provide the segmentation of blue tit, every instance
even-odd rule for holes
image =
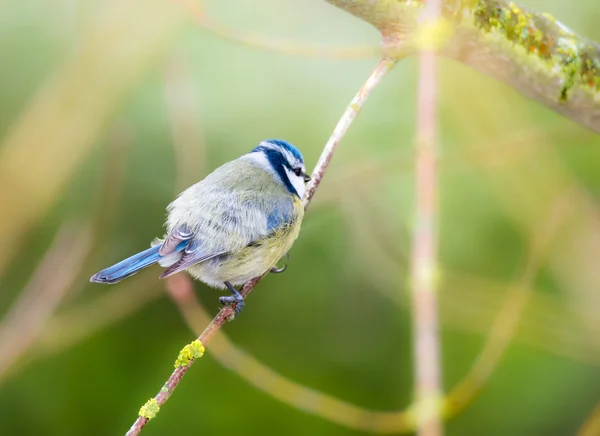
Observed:
[[[286,141],[272,139],[263,141],[249,153],[218,168],[204,179],[184,191],[168,206],[167,231],[163,239],[155,239],[149,248],[95,274],[89,281],[100,283],[116,283],[155,263],[166,268],[159,278],[165,278],[185,270],[195,278],[214,288],[229,289],[232,295],[220,298],[221,304],[233,304],[238,313],[243,307],[243,298],[234,286],[242,284],[271,270],[278,272],[275,267],[278,261],[287,254],[299,233],[304,211],[301,201],[310,178],[306,173],[303,157],[298,149]]]

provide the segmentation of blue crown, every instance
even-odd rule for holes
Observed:
[[[294,146],[288,142],[284,140],[276,139],[268,139],[261,142],[263,143],[267,143],[274,146],[278,147],[288,152],[297,159],[302,162],[304,162],[303,156],[299,150]],[[264,145],[260,145],[251,151],[253,152],[263,152],[268,149]]]
[[[303,162],[304,160],[302,155],[300,151],[294,146],[288,142],[283,140],[275,139],[270,139],[265,141],[263,141],[280,147],[291,153],[295,158]]]

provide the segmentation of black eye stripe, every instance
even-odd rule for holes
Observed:
[[[275,150],[271,149],[266,149],[264,152],[272,167],[278,175],[280,179],[284,184],[289,192],[298,195],[297,191],[291,183],[288,176],[285,172],[286,167],[289,171],[294,171],[289,162],[284,157],[281,153]]]

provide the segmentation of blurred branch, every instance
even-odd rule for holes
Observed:
[[[194,97],[196,95],[193,78],[190,73],[183,57],[174,56],[165,64],[164,85],[165,100],[168,112],[172,133],[173,148],[176,159],[176,195],[184,189],[199,180],[201,175],[205,172],[206,152],[205,142],[200,124],[201,116]]]
[[[578,430],[577,436],[598,436],[600,433],[600,402],[595,408],[592,413],[584,423],[582,427]]]
[[[211,18],[206,12],[202,0],[172,0],[183,4],[198,25],[218,37],[231,42],[255,49],[270,51],[287,54],[309,57],[333,59],[356,59],[381,57],[384,49],[379,45],[365,45],[343,46],[303,43],[287,39],[280,39],[231,28]]]
[[[0,325],[0,381],[8,369],[15,363],[42,332],[46,325],[47,321],[65,296],[76,278],[83,264],[83,259],[90,250],[91,240],[89,228],[70,222],[64,224],[57,233],[51,246],[32,278]]]
[[[370,411],[321,392],[296,383],[283,376],[234,345],[224,332],[220,331],[213,339],[211,346],[211,354],[220,364],[234,372],[247,381],[280,401],[300,410],[352,429],[361,431],[389,433],[413,429],[414,418],[411,411],[389,412]],[[203,327],[211,319],[199,303],[193,291],[191,280],[187,275],[175,275],[167,280],[168,291],[190,329],[196,333],[201,332]]]
[[[355,430],[377,433],[406,433],[414,430],[417,422],[416,414],[418,402],[401,411],[383,412],[362,408],[316,390],[303,386],[288,379],[262,363],[252,356],[236,347],[222,331],[215,335],[211,344],[212,355],[217,361],[260,389],[277,399],[300,410]],[[471,370],[452,390],[445,400],[444,417],[456,416],[475,397],[494,370],[516,330],[520,317],[531,294],[531,285],[549,247],[549,242],[564,219],[564,213],[568,206],[565,202],[569,198],[567,194],[557,199],[546,222],[539,226],[539,230],[532,238],[523,272],[506,297],[493,325],[484,347]],[[177,275],[168,279],[166,288],[191,330],[198,333],[210,318],[195,296],[190,278],[185,275]]]
[[[138,435],[150,419],[154,417],[160,408],[172,394],[187,371],[194,362],[197,356],[201,356],[205,347],[224,324],[234,318],[235,312],[231,306],[224,306],[192,345],[195,349],[184,348],[181,353],[188,352],[183,364],[177,365],[175,370],[156,396],[149,401],[140,411],[140,415],[127,433],[128,436]],[[313,172],[303,203],[307,207],[321,181],[334,153],[335,149],[371,93],[381,81],[387,72],[395,65],[395,61],[382,59],[347,108],[327,143]],[[240,290],[241,295],[246,298],[263,277],[258,277],[244,284]],[[151,413],[147,413],[149,408]]]
[[[35,339],[21,355],[18,366],[14,365],[8,369],[8,375],[13,376],[35,360],[61,352],[73,346],[99,331],[131,315],[146,305],[162,296],[163,292],[156,280],[156,276],[148,272],[143,272],[117,290],[103,293],[87,302],[81,303],[75,307],[58,313],[48,320]]]
[[[562,140],[577,141],[584,134],[578,136],[578,132],[561,124],[556,124],[549,126],[532,126],[502,135],[490,137],[486,137],[484,142],[458,150],[449,146],[438,158],[441,173],[472,171],[474,167],[488,171],[500,168],[514,166],[525,160],[540,159],[541,155],[547,151],[547,147],[541,147],[536,143],[542,135],[550,135],[558,141]],[[393,175],[404,174],[408,175],[412,174],[414,167],[414,150],[410,148],[397,148],[375,156],[368,152],[366,143],[363,148],[366,152],[358,159],[358,163],[348,165],[336,172],[332,173],[326,190],[321,191],[319,197],[312,206],[337,200],[347,191],[348,185],[354,181],[363,186],[366,180],[377,183]]]
[[[528,255],[520,278],[510,289],[491,329],[484,347],[469,372],[455,387],[447,397],[445,405],[445,413],[449,416],[455,415],[469,403],[488,380],[497,366],[503,354],[513,337],[525,308],[531,297],[531,290],[538,271],[550,246],[550,242],[555,235],[559,226],[565,222],[566,212],[569,208],[569,195],[573,190],[567,190],[557,198],[547,214],[547,220],[537,227],[535,233],[532,237]]]
[[[365,154],[357,158],[360,163],[329,172],[328,183],[310,207],[316,207],[334,202],[339,203],[346,220],[351,227],[347,233],[358,238],[356,245],[365,272],[377,268],[382,272],[371,278],[370,285],[404,308],[407,300],[396,292],[398,274],[404,275],[406,254],[398,249],[398,243],[389,249],[389,241],[397,241],[404,236],[390,227],[390,223],[384,219],[394,213],[386,204],[380,204],[374,194],[391,181],[398,183],[411,174],[414,166],[411,162],[413,152],[408,149],[393,150],[376,157]],[[516,178],[509,169],[525,161],[531,164],[527,169],[516,169],[517,174],[523,174],[522,180],[518,178],[506,195],[514,197],[516,188],[520,194],[532,191],[519,209],[539,197],[543,190],[538,184],[532,184],[531,176],[554,150],[553,144],[569,140],[574,133],[578,139],[589,137],[589,133],[581,129],[572,129],[561,124],[545,127],[529,127],[490,138],[488,122],[484,119],[482,137],[461,152],[450,146],[440,158],[440,170],[446,172],[483,170],[487,174],[509,171],[503,186]],[[587,324],[573,306],[557,295],[545,291],[534,294],[534,302],[528,306],[514,340],[561,357],[595,365],[600,364],[600,347],[595,339],[600,335],[597,324]],[[487,332],[498,307],[503,307],[504,290],[513,286],[501,280],[486,278],[461,271],[445,268],[440,265],[440,306],[442,323],[459,331],[481,334]],[[531,226],[522,232],[535,234],[556,200],[564,194],[564,186],[576,184],[576,180],[565,183],[551,171],[541,186],[551,186],[553,178],[559,178],[558,190],[542,195],[551,199],[548,203],[535,205],[536,214]],[[511,122],[494,111],[489,116],[501,126]],[[571,213],[582,215],[575,207]],[[523,118],[512,109],[510,114]],[[453,124],[460,125],[460,119]]]
[[[411,408],[397,412],[381,412],[364,409],[293,382],[282,376],[236,347],[221,331],[212,341],[211,350],[215,359],[260,389],[291,406],[344,426],[358,430],[379,433],[407,432],[413,430],[414,421]],[[112,291],[59,315],[48,323],[42,335],[32,348],[33,358],[61,351],[108,325],[123,319],[163,294],[152,272],[142,272],[117,291]],[[475,298],[487,297],[488,280],[477,278],[469,278],[474,284],[467,283],[466,287],[472,286],[477,288],[472,295],[449,295],[453,287],[465,288],[465,275],[444,272],[445,284],[451,276],[453,284],[443,293],[450,299],[459,300],[461,306],[472,306],[473,311],[484,307],[490,309],[501,306],[503,314],[515,307],[515,298],[522,304],[528,300],[520,294],[531,294],[533,290],[527,289],[522,277],[510,292],[503,305],[495,301],[480,301]],[[191,330],[199,334],[210,319],[200,305],[189,287],[191,283],[186,275],[172,276],[173,281],[167,283],[167,288]],[[565,327],[559,323],[565,317],[556,311],[562,307],[553,305],[547,309],[548,316],[557,313],[557,321],[543,319],[537,320],[540,328],[548,322],[564,333]],[[459,404],[450,406],[452,415],[466,405],[465,394],[450,393],[449,398],[464,398]],[[541,248],[530,251],[530,257],[535,252],[538,260],[531,258],[527,259],[525,271],[541,261]],[[463,326],[472,326],[472,310],[457,315],[457,319],[464,320]],[[540,233],[531,243],[532,247],[539,247],[544,236]],[[547,224],[540,227],[547,236],[552,230],[552,226]],[[551,219],[557,224],[557,210],[553,210]],[[571,339],[565,338],[562,342],[572,342],[579,335],[575,334]],[[584,336],[582,350],[590,347]],[[506,316],[499,312],[496,323]],[[525,322],[536,321],[529,314]],[[464,386],[473,385],[463,380],[460,384]],[[497,288],[504,285],[493,283]],[[497,331],[498,327],[494,325],[492,329]],[[478,362],[486,360],[479,357]],[[597,366],[600,362],[595,360]]]
[[[558,138],[552,133],[543,133],[533,144],[545,153],[537,159],[515,162],[513,166],[499,171],[482,171],[478,176],[482,177],[483,185],[498,200],[493,200],[524,234],[533,233],[554,200],[568,187],[578,187],[572,191],[572,205],[566,225],[562,227],[557,239],[559,246],[552,252],[548,262],[548,279],[563,292],[563,310],[575,310],[578,314],[577,323],[588,322],[588,331],[600,332],[600,319],[597,315],[600,307],[600,295],[597,291],[600,286],[600,271],[596,261],[600,256],[600,227],[598,203],[585,184],[581,165],[572,166],[570,157],[581,153],[570,147],[565,150],[564,145],[571,144],[569,137]],[[515,105],[514,96],[508,100],[504,99],[505,91],[498,87],[493,87],[485,100],[495,102],[493,106],[488,108],[479,95],[470,91],[472,85],[456,83],[448,87],[448,94],[454,94],[453,98],[459,98],[469,111],[449,111],[448,115],[454,131],[461,131],[460,140],[455,144],[460,148],[467,142],[464,138],[478,138],[481,142],[491,135],[506,131],[506,126],[519,126],[535,122],[523,106]],[[592,353],[600,348],[600,334],[587,335]],[[594,136],[586,136],[590,144],[594,144]],[[478,114],[477,123],[473,123],[473,112]],[[562,340],[562,335],[558,335],[556,341]]]
[[[406,307],[406,293],[398,294],[398,277],[406,275],[407,253],[399,249],[404,243],[390,244],[390,241],[403,241],[410,230],[404,231],[392,226],[386,218],[392,215],[390,202],[379,203],[374,193],[380,192],[385,183],[382,179],[382,171],[374,171],[369,167],[369,173],[352,173],[354,177],[345,178],[344,190],[335,189],[337,197],[331,192],[332,186],[340,184],[340,180],[328,181],[327,190],[321,190],[318,200],[323,203],[322,194],[327,194],[329,202],[338,201],[343,216],[349,227],[347,233],[352,236],[356,249],[348,251],[359,253],[361,270],[350,275],[358,279],[366,271],[379,270],[379,274],[370,276],[369,289],[375,289],[400,306]],[[521,342],[552,354],[593,365],[600,364],[600,345],[596,339],[600,336],[600,329],[597,324],[587,323],[581,313],[559,294],[547,292],[535,292],[533,288],[529,292],[533,294],[534,301],[527,308],[527,314],[523,317],[515,338]],[[495,316],[498,307],[502,307],[505,291],[514,286],[501,280],[476,275],[440,265],[440,313],[443,324],[459,331],[486,335]],[[564,188],[553,196],[553,200],[540,209],[539,217],[531,225],[531,232],[524,228],[524,234],[535,234],[548,215],[557,199],[565,194]],[[538,166],[545,158],[541,157],[531,162]],[[377,180],[372,186],[364,185],[373,178]],[[567,213],[578,214],[576,207]],[[352,180],[360,180],[361,183],[352,184]],[[565,223],[560,230],[567,228]]]
[[[542,292],[538,292],[533,288],[522,290],[531,296],[527,298],[533,302],[527,306],[527,313],[521,318],[519,328],[515,333],[514,340],[556,356],[595,366],[600,365],[600,348],[593,339],[599,336],[600,331],[591,329],[571,307],[561,298]],[[504,289],[508,285],[488,279],[443,269],[441,274],[444,278],[442,297],[442,320],[445,325],[459,331],[485,334],[489,329],[490,319],[494,310],[505,305],[502,296],[498,295],[500,288]]]
[[[229,368],[254,385],[283,402],[304,411],[353,429],[378,433],[391,433],[412,431],[414,422],[411,408],[397,412],[381,412],[367,410],[290,381],[239,349],[222,333],[215,336],[211,345],[212,354],[220,363]],[[41,336],[31,348],[30,358],[35,358],[64,350],[104,327],[128,316],[139,308],[161,296],[162,292],[152,273],[144,271],[117,291],[112,291],[59,315],[48,323]],[[445,284],[450,277],[452,282],[443,294],[450,300],[460,300],[460,306],[472,306],[472,309],[457,314],[456,318],[463,321],[462,327],[469,326],[472,331],[473,310],[490,309],[501,306],[504,313],[510,312],[510,307],[515,308],[515,297],[522,305],[527,299],[520,294],[531,294],[534,290],[527,289],[522,277],[507,297],[505,304],[479,299],[488,297],[489,279],[469,278],[472,284],[463,282],[468,278],[463,275],[444,272]],[[210,320],[191,292],[189,279],[185,274],[172,277],[177,280],[166,285],[192,331],[199,333]],[[567,326],[560,324],[565,316],[558,311],[562,306],[551,305],[546,311],[548,315],[557,314],[557,320],[529,316],[524,320],[527,324],[536,321],[539,325],[535,331],[547,324],[555,326],[562,334]],[[450,295],[453,286],[460,289],[475,287],[473,295]],[[463,398],[459,405],[451,407],[453,414],[466,404],[464,394],[451,394],[449,398]],[[537,260],[530,258],[526,262],[526,272],[532,265],[540,262],[541,248],[530,252],[537,252]],[[581,335],[566,335],[560,342],[568,344]],[[541,233],[530,242],[532,247],[540,247]],[[547,224],[540,227],[546,235],[550,234],[553,226]],[[589,344],[583,336],[582,352],[589,348]],[[556,225],[558,211],[554,210],[550,215]],[[486,321],[476,331],[481,334]],[[506,316],[499,313],[497,323]],[[22,358],[18,370],[24,368]],[[460,384],[466,386],[473,385],[464,381]],[[496,288],[504,285],[493,283]],[[549,340],[541,340],[546,346]],[[499,327],[495,326],[491,328],[497,331]],[[477,362],[486,360],[480,357]]]
[[[125,162],[131,141],[130,132],[124,125],[118,123],[107,139],[106,161],[99,190],[96,197],[94,218],[86,232],[88,248],[81,259],[77,258],[79,267],[75,276],[69,281],[70,290],[64,289],[64,296],[68,295],[72,296],[82,286],[78,279],[90,259],[97,255],[99,246],[103,246],[106,242],[105,236],[114,218],[116,207],[122,188],[122,184],[125,173]],[[100,313],[106,322],[111,322],[111,310],[97,310],[93,307],[88,307],[91,303],[83,303],[87,313],[76,325],[68,325],[64,330],[57,332],[57,326],[68,319],[71,313],[55,315],[52,310],[43,318],[49,318],[44,323],[44,328],[36,337],[26,343],[21,343],[22,347],[18,370],[22,370],[25,365],[37,356],[59,351],[65,347],[79,340],[95,329],[94,318]],[[58,307],[58,300],[55,304],[48,304],[47,311],[51,306]],[[14,365],[10,370],[11,376],[16,371]],[[96,301],[102,305],[102,296]],[[123,310],[127,306],[121,305],[119,309]],[[92,306],[97,302],[93,299]],[[33,317],[37,316],[34,309]],[[68,253],[62,253],[58,251],[63,256]],[[122,303],[123,298],[119,297]]]
[[[414,428],[413,407],[397,412],[379,412],[362,408],[290,381],[236,347],[221,331],[212,339],[211,350],[215,359],[260,389],[291,406],[352,429],[377,433],[411,432]],[[32,348],[32,358],[43,356],[63,350],[108,325],[123,319],[163,294],[152,272],[142,272],[118,290],[109,292],[64,313],[49,322],[42,335]],[[190,329],[199,334],[210,319],[193,294],[189,277],[184,274],[173,276],[167,285],[170,294],[176,303]],[[483,298],[482,289],[487,289],[489,280],[474,278],[476,290],[472,296],[448,296],[449,299],[459,299],[461,306],[472,304],[474,310],[483,306],[491,308],[501,305],[493,301],[485,303],[471,297]],[[525,288],[521,278],[502,306],[502,312],[509,311],[509,307],[516,307],[509,301],[520,293],[529,293],[533,291]],[[454,277],[455,286],[465,288],[463,275],[444,273],[445,278]],[[461,313],[459,318],[465,320],[464,325],[471,325],[472,315]],[[526,260],[526,270],[541,260],[539,258]],[[547,224],[540,227],[547,236],[552,230],[552,226]],[[451,407],[453,414],[467,403],[462,400],[459,405]],[[552,306],[547,311],[552,315],[559,307]],[[556,209],[550,218],[557,224]],[[530,251],[530,257],[534,251],[539,257],[542,248]],[[532,240],[531,247],[539,247],[541,243]],[[449,399],[465,396],[450,393]],[[557,328],[563,332],[564,327],[556,323]],[[504,315],[498,314],[497,323]],[[448,293],[453,289],[449,288],[444,292]],[[557,313],[559,320],[564,317]],[[534,238],[544,238],[542,234]],[[521,302],[527,300],[519,296]],[[532,322],[529,316],[525,321]],[[503,286],[499,283],[493,286]],[[499,329],[494,325],[493,330]]]
[[[44,356],[61,351],[71,346],[103,328],[129,316],[145,305],[159,298],[163,293],[160,285],[156,283],[156,275],[150,271],[141,273],[114,291],[102,292],[99,296],[55,316],[48,324],[43,334],[35,344],[31,352],[32,357]]]
[[[235,346],[223,332],[218,332],[211,344],[211,354],[217,361],[268,394],[291,406],[343,426],[357,430],[378,433],[410,432],[415,428],[411,408],[396,412],[381,412],[364,409],[289,380]],[[103,328],[124,319],[142,307],[164,295],[152,272],[142,272],[116,291],[111,291],[64,313],[58,315],[47,323],[43,333],[30,349],[28,362],[33,358],[47,356],[72,346]],[[166,284],[169,292],[192,331],[199,334],[210,319],[192,292],[188,276],[181,274],[172,277],[173,281]],[[451,287],[444,291],[449,299],[459,300],[461,306],[470,306],[477,311],[482,305],[487,309],[509,306],[508,298],[504,305],[493,300],[486,303],[470,297],[489,297],[481,294],[483,289],[487,290],[489,279],[469,278],[478,289],[471,296],[450,295]],[[471,310],[457,315],[456,319],[465,320],[461,327],[473,331]],[[556,311],[562,307],[552,305],[547,310],[548,315],[557,314],[556,328],[564,333],[564,326],[559,323],[563,316]],[[463,281],[467,279],[464,275],[444,272],[445,282],[450,277],[454,277],[455,287],[464,287]],[[583,356],[568,356],[600,365],[600,360],[591,360]],[[566,337],[563,342],[569,343],[581,336],[575,333]],[[589,343],[583,337],[582,352],[589,348]],[[489,325],[486,321],[476,332],[482,334],[482,327]],[[541,340],[540,346],[549,345],[547,340]],[[524,293],[533,293],[533,290],[523,289]],[[495,287],[505,286],[499,283],[493,283]],[[22,359],[18,369],[24,368]],[[543,320],[537,320],[541,329]],[[535,321],[528,316],[526,322]]]
[[[507,84],[525,96],[541,103],[576,122],[600,133],[600,46],[596,43],[577,35],[548,14],[532,11],[504,0],[442,0],[443,19],[425,26],[418,25],[418,15],[424,4],[423,0],[401,0],[397,1],[377,0],[367,2],[360,0],[326,0],[376,27],[381,32],[386,53],[391,56],[400,46],[404,51],[408,46],[415,50],[434,48],[445,56],[452,58]]]
[[[110,132],[106,140],[106,147],[103,158],[102,173],[98,190],[95,196],[94,209],[92,213],[91,226],[94,249],[90,250],[83,262],[82,277],[87,278],[90,273],[85,270],[85,266],[101,255],[110,240],[108,234],[114,221],[123,189],[123,184],[126,173],[126,163],[132,140],[131,132],[127,125],[121,122],[117,122]],[[72,295],[82,291],[88,284],[88,280],[77,280]]]
[[[415,382],[414,389],[417,406],[417,434],[421,436],[437,436],[443,434],[439,405],[442,395],[441,366],[436,287],[438,238],[437,233],[437,170],[436,166],[438,139],[437,114],[436,55],[433,50],[425,50],[420,54],[419,65],[419,79],[417,92],[416,167],[416,212],[413,235],[413,249],[411,261],[412,318]],[[441,0],[428,0],[420,17],[420,26],[432,26],[440,17]]]
[[[118,203],[121,197],[123,190],[123,183],[126,175],[127,165],[127,160],[132,143],[132,133],[129,125],[122,121],[118,121],[110,131],[109,135],[106,142],[106,149],[104,152],[103,173],[101,179],[96,201],[94,206],[95,210],[92,214],[94,218],[94,231],[96,243],[96,252],[99,244],[103,245],[108,238],[105,237],[109,231],[118,209]]]
[[[131,17],[139,15],[140,0],[113,0],[105,4],[102,18],[82,35],[78,49],[40,89],[8,133],[0,149],[0,197],[2,201],[2,213],[0,217],[0,270],[13,254],[25,233],[54,203],[93,145],[116,105],[142,72],[162,50],[182,19],[181,12],[159,0],[143,1],[144,16],[139,25],[131,26]],[[23,177],[23,168],[27,169],[28,177]]]

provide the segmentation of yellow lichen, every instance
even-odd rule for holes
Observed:
[[[140,408],[139,412],[139,416],[145,418],[149,420],[153,419],[157,414],[159,412],[160,408],[155,398],[151,398]]]
[[[181,350],[177,359],[174,365],[176,369],[177,368],[188,365],[191,361],[196,359],[202,357],[205,351],[205,347],[203,346],[202,342],[198,340],[194,340],[194,341],[187,345]]]
[[[508,5],[510,10],[515,14],[517,15],[521,14],[521,9],[515,4],[511,2]]]
[[[497,44],[502,39],[512,45],[509,50],[516,56],[520,56],[522,49],[525,54],[548,74],[558,76],[561,84],[557,98],[561,102],[566,102],[569,98],[571,87],[580,86],[587,91],[598,93],[600,89],[600,52],[591,45],[584,42],[558,21],[552,15],[534,13],[520,7],[514,3],[501,0],[478,0],[472,10],[472,24],[495,39]]]

